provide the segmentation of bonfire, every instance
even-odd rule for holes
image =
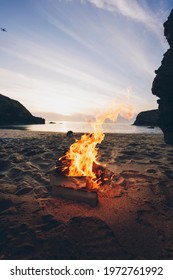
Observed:
[[[128,105],[120,104],[116,109],[112,109],[96,118],[96,121],[91,123],[92,128],[92,132],[87,134],[82,135],[80,139],[75,141],[70,147],[66,154],[59,158],[56,165],[56,179],[52,180],[52,185],[79,190],[84,190],[87,192],[108,193],[108,191],[116,189],[122,182],[122,178],[118,175],[106,168],[106,165],[101,165],[98,160],[99,151],[97,146],[102,142],[105,136],[103,131],[102,126],[105,120],[108,119],[116,121],[119,114],[129,120],[133,115],[133,110],[132,106]]]

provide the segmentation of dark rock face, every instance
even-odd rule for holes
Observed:
[[[148,111],[140,112],[137,116],[135,121],[133,125],[140,126],[158,126],[159,115],[159,111],[157,110],[152,110]]]
[[[165,141],[168,144],[173,144],[173,10],[172,10],[169,16],[167,21],[164,24],[164,34],[167,40],[170,47],[164,55],[161,65],[158,70],[155,71],[156,75],[156,76],[153,82],[152,89],[152,93],[160,98],[158,101],[159,107],[159,125],[163,132]]]
[[[11,125],[30,124],[45,124],[45,119],[38,117],[33,116],[21,103],[15,100],[9,98],[1,94],[0,95],[0,125]]]

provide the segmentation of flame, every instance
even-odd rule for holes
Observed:
[[[98,116],[97,117],[95,122],[91,123],[92,127],[92,133],[82,135],[81,138],[71,145],[69,149],[64,156],[59,159],[61,161],[65,163],[63,168],[63,172],[68,176],[85,176],[91,179],[92,183],[92,188],[98,187],[101,183],[98,177],[94,171],[94,162],[96,167],[99,165],[98,158],[98,149],[96,146],[102,142],[105,136],[103,132],[102,125],[106,119],[114,120],[114,123],[117,119],[118,115],[120,115],[129,120],[133,115],[133,107],[132,105],[120,103],[115,108],[115,105],[110,108],[107,112]]]
[[[97,162],[97,158],[98,150],[96,147],[97,144],[101,143],[104,137],[104,133],[99,133],[97,134],[93,133],[91,134],[85,134],[80,137],[82,138],[78,140],[70,146],[69,151],[67,151],[66,155],[61,158],[61,159],[65,157],[66,159],[70,161],[70,166],[66,168],[68,168],[68,176],[85,176],[93,178],[95,178],[95,175],[92,169],[93,169],[93,162]]]

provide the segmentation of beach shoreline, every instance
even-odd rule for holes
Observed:
[[[66,133],[43,132],[10,130],[0,130],[0,190],[1,194],[0,203],[0,233],[0,259],[173,259],[173,245],[172,241],[173,227],[172,217],[173,211],[173,192],[172,188],[173,168],[171,164],[173,160],[173,146],[164,144],[163,134],[106,134],[104,140],[99,146],[99,161],[116,174],[120,174],[128,183],[113,197],[99,196],[99,203],[95,208],[83,203],[79,203],[51,196],[50,175],[54,170],[56,161],[82,133],[75,133],[73,138],[66,137]]]

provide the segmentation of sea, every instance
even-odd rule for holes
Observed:
[[[43,132],[61,132],[65,133],[71,130],[72,131],[78,133],[88,133],[92,132],[92,128],[90,123],[84,122],[61,121],[54,121],[52,122],[47,122],[46,124],[40,125],[22,125],[0,126],[0,129],[10,129],[25,130]],[[104,133],[109,133],[136,134],[160,134],[163,132],[159,129],[161,128],[150,126],[151,127],[143,126],[137,126],[133,125],[130,123],[104,123],[102,127]]]

